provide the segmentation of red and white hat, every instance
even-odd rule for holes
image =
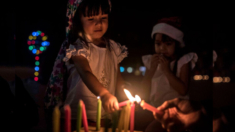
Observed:
[[[164,18],[159,20],[159,21],[153,28],[151,36],[153,39],[154,34],[159,33],[165,34],[166,35],[172,38],[173,39],[177,40],[180,44],[180,47],[184,47],[185,45],[183,40],[184,34],[179,28],[180,28],[181,24],[181,19],[178,17],[170,17],[168,18]]]

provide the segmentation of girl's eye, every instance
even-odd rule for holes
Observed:
[[[173,43],[167,43],[167,45],[171,45]]]
[[[88,21],[93,21],[95,19],[93,18],[89,18]]]
[[[155,45],[160,45],[160,43],[155,43]]]

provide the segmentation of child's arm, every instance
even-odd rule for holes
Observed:
[[[116,108],[116,110],[120,109],[118,107],[118,103],[116,97],[110,94],[108,90],[104,87],[103,86],[94,75],[92,72],[92,71],[86,58],[82,56],[72,56],[72,60],[74,63],[77,70],[83,81],[89,89],[93,93],[97,96],[100,96],[103,103],[104,109],[108,112],[113,112]]]
[[[162,57],[160,60],[161,67],[164,73],[169,81],[170,84],[172,88],[176,90],[179,94],[184,96],[184,94],[185,96],[188,90],[188,86],[190,74],[190,64],[188,63],[184,64],[181,68],[180,76],[179,78],[172,73],[169,67],[169,63],[166,59]]]
[[[125,82],[123,78],[122,77],[120,70],[120,67],[119,69],[118,67],[117,78],[117,83],[116,90],[117,96],[120,102],[121,101],[128,99],[127,98],[122,86],[126,83]],[[119,67],[119,65],[117,66]]]

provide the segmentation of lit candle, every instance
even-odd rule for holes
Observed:
[[[54,109],[53,114],[53,132],[59,132],[60,130],[60,111],[58,106],[57,105]]]
[[[102,103],[99,96],[96,98],[98,99],[97,106],[97,115],[96,126],[96,130],[99,131],[100,130],[100,126],[101,114],[101,108],[102,104],[101,106]]]
[[[135,101],[135,99],[128,90],[124,89],[124,91],[129,100],[124,101],[120,103],[119,102],[119,107],[126,106],[128,102],[129,103]]]
[[[157,108],[150,105],[143,100],[142,100],[140,104],[140,106],[144,109],[146,109],[155,113],[163,114],[163,112],[158,110]]]
[[[86,112],[85,105],[83,101],[81,99],[82,107],[82,114],[83,124],[85,132],[88,132],[88,125]]]
[[[127,103],[131,102],[129,100],[125,100],[127,101],[124,101],[120,103],[119,104],[119,108],[127,105]]]
[[[79,100],[78,107],[77,120],[77,132],[80,132],[81,128],[82,120],[82,102],[83,101]]]
[[[64,107],[65,115],[65,132],[71,132],[71,110],[69,105],[65,105]]]
[[[134,122],[135,108],[135,103],[133,103],[135,102],[131,103],[131,109],[130,122],[130,132],[134,132]]]

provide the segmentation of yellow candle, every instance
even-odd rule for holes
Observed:
[[[126,107],[125,108],[125,117],[124,121],[125,119],[124,124],[124,132],[127,132],[129,127],[130,115],[130,109],[131,111],[130,103],[127,103]]]
[[[125,111],[125,107],[127,106],[124,106],[121,111],[121,112],[118,123],[118,132],[121,132],[123,128],[124,121]]]
[[[97,105],[97,115],[96,126],[96,130],[99,131],[100,130],[100,126],[101,114],[101,108],[102,104],[101,106],[102,103],[100,99],[100,97],[97,97],[98,100]]]
[[[60,132],[60,111],[58,106],[57,105],[54,109],[53,114],[53,132]]]

